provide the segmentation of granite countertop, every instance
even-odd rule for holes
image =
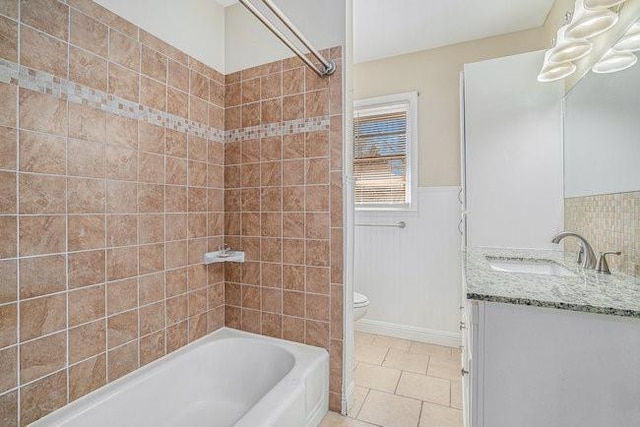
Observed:
[[[576,255],[560,251],[475,248],[468,248],[463,254],[464,270],[466,278],[467,299],[552,308],[586,312],[640,318],[640,279],[618,273],[607,275],[584,269],[575,263]],[[502,258],[517,258],[551,260],[569,269],[576,276],[560,276],[496,271],[491,268],[486,256]]]

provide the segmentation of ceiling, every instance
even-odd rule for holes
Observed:
[[[358,0],[354,0],[354,62],[362,62],[494,36],[542,26],[555,0]]]
[[[358,63],[423,50],[435,48],[487,37],[525,30],[542,26],[555,0],[354,0],[354,61]],[[237,3],[237,0],[216,0],[221,6],[227,6]]]

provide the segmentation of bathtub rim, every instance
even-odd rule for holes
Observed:
[[[260,335],[227,327],[216,330],[121,377],[85,395],[50,413],[28,425],[30,427],[39,427],[58,426],[61,422],[72,419],[88,411],[122,391],[130,389],[139,384],[157,372],[166,370],[172,361],[194,350],[216,341],[243,339],[247,339],[281,347],[293,355],[294,363],[291,369],[251,407],[247,411],[243,416],[255,413],[254,408],[264,405],[265,399],[276,394],[286,398],[279,401],[284,404],[272,409],[280,409],[279,414],[286,407],[285,403],[294,392],[305,387],[304,380],[309,372],[322,363],[329,364],[329,354],[324,348],[282,339]],[[324,399],[328,401],[328,381],[326,387]]]

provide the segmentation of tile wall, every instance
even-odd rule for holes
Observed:
[[[591,244],[597,253],[607,251],[622,251],[622,256],[608,256],[608,261],[611,268],[636,277],[640,277],[640,192],[614,194],[565,199],[565,229],[581,233]],[[578,250],[574,242],[566,243],[574,250]]]
[[[224,325],[224,268],[201,265],[202,254],[224,240],[224,76],[88,0],[1,0],[0,11],[0,426],[24,425]]]
[[[0,426],[24,425],[224,325],[324,347],[331,355],[331,408],[340,410],[342,355],[342,66],[330,79],[320,79],[296,59],[284,60],[224,76],[89,0],[0,0],[0,313]],[[246,264],[202,266],[201,255],[224,241],[247,252]],[[340,62],[340,47],[322,52]]]
[[[226,76],[226,115],[227,142],[225,146],[225,239],[233,248],[240,248],[246,252],[246,264],[231,264],[226,267],[226,326],[323,347],[331,353],[330,407],[340,411],[343,325],[342,317],[343,273],[342,144],[342,85],[341,48],[333,48],[322,53],[338,62],[338,72],[329,78],[320,78],[296,58],[267,64]]]

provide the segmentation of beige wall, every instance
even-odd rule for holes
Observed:
[[[419,186],[448,186],[460,184],[459,74],[464,63],[468,63],[542,49],[547,45],[545,29],[541,28],[474,41],[354,65],[354,99],[359,99],[414,90],[419,91]]]

